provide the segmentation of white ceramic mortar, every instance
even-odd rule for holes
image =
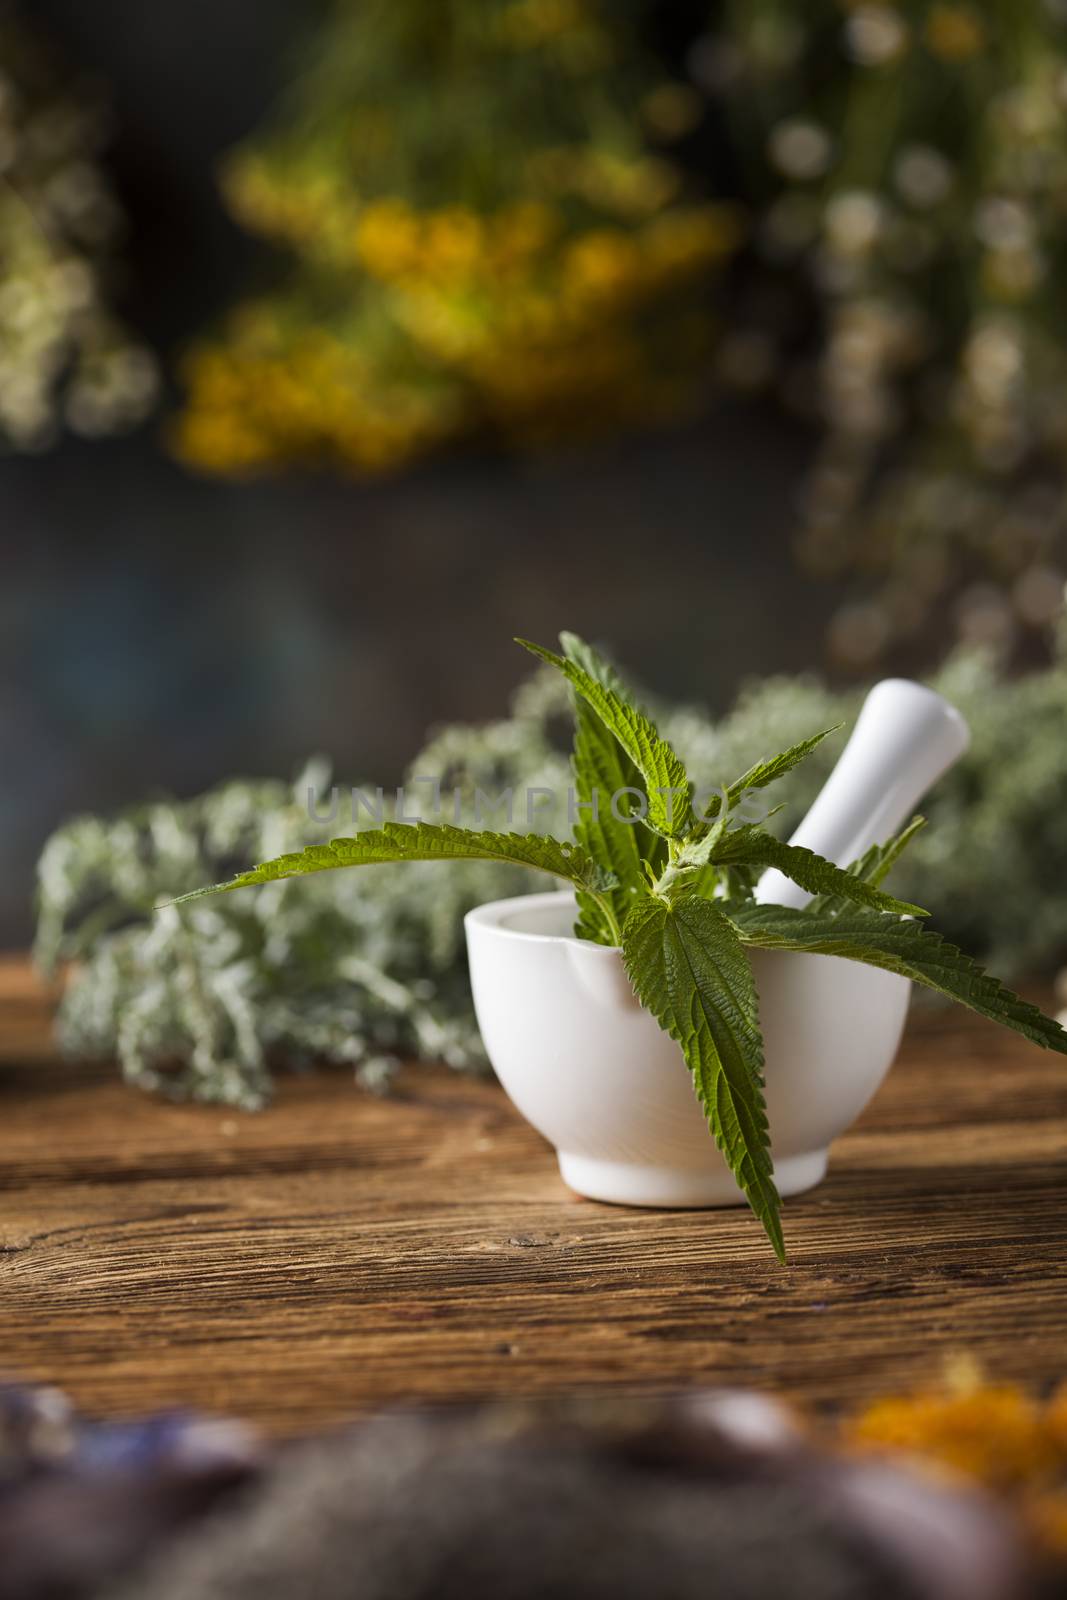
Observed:
[[[574,938],[574,895],[570,889],[495,902],[469,912],[466,927],[475,1010],[490,1061],[516,1108],[556,1149],[563,1178],[589,1198],[645,1206],[706,1206],[742,1203],[743,1197],[710,1135],[680,1050],[634,997],[618,950]],[[766,1095],[777,1186],[787,1196],[818,1184],[826,1170],[829,1146],[857,1117],[881,1083],[899,1049],[911,988],[903,977],[841,958],[792,952],[752,950],[766,1058]],[[843,865],[900,826],[927,788],[967,746],[967,728],[959,714],[930,689],[892,679],[872,690],[843,757],[794,839]],[[766,875],[758,890],[760,900],[798,905],[807,898],[775,873]]]

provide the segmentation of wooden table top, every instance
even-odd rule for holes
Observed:
[[[835,1146],[826,1183],[785,1206],[791,1265],[782,1270],[744,1210],[652,1212],[589,1203],[563,1186],[550,1151],[493,1085],[429,1067],[404,1071],[396,1095],[382,1101],[357,1091],[343,1069],[282,1081],[274,1107],[258,1115],[163,1103],[122,1085],[114,1069],[60,1064],[48,1039],[47,1007],[22,962],[0,963],[0,1365],[8,1375],[58,1383],[91,1413],[116,1416],[179,1403],[239,1415],[285,1433],[339,1420],[392,1401],[617,1389],[635,1392],[724,1384],[772,1388],[806,1402],[851,1404],[865,1396],[938,1379],[947,1357],[970,1351],[993,1376],[1041,1384],[1067,1374],[1067,1077],[1062,1060],[960,1011],[913,1017],[901,1059],[861,1123]]]

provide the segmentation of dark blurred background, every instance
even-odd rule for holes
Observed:
[[[726,706],[742,674],[801,667],[816,657],[834,596],[797,576],[787,557],[791,495],[805,455],[805,435],[765,407],[715,413],[653,436],[627,435],[560,458],[464,460],[418,467],[397,481],[367,485],[313,473],[268,483],[217,483],[187,471],[160,449],[158,417],[122,439],[62,440],[46,454],[7,458],[0,466],[5,546],[3,727],[5,784],[0,935],[10,944],[28,938],[33,859],[49,830],[74,810],[111,808],[163,790],[189,794],[232,773],[285,774],[319,749],[355,778],[394,783],[432,724],[500,715],[528,663],[511,641],[517,632],[551,642],[562,626],[608,641],[636,674],[663,692]],[[34,0],[32,14],[67,55],[108,83],[116,127],[109,162],[128,221],[122,311],[165,362],[207,319],[220,315],[262,252],[226,216],[217,196],[216,162],[269,108],[308,19],[298,0],[191,0],[178,11],[104,0],[88,9],[72,0]]]
[[[0,514],[5,553],[0,720],[5,776],[0,834],[0,938],[10,946],[28,939],[33,860],[49,829],[76,810],[113,808],[163,790],[187,795],[231,773],[288,774],[308,753],[325,750],[351,779],[394,782],[433,724],[499,715],[528,664],[510,640],[518,632],[548,641],[565,625],[607,644],[639,679],[665,694],[725,708],[746,675],[817,667],[839,678],[872,668],[922,670],[945,653],[945,623],[909,615],[910,579],[881,608],[847,564],[798,562],[796,525],[821,457],[820,419],[781,399],[817,386],[807,324],[810,288],[776,325],[778,277],[800,284],[806,268],[771,238],[782,217],[746,224],[742,252],[717,275],[727,286],[712,317],[741,391],[701,379],[672,423],[628,417],[588,441],[560,436],[531,450],[500,449],[484,432],[375,478],[322,461],[267,475],[224,477],[181,464],[163,434],[182,402],[180,355],[254,286],[271,282],[282,253],[238,224],[219,195],[219,161],[270,116],[315,25],[332,11],[295,0],[189,0],[180,8],[136,6],[129,0],[36,0],[13,11],[47,47],[62,82],[89,80],[109,109],[100,159],[123,217],[109,267],[109,300],[131,338],[155,353],[163,395],[147,419],[115,437],[78,437],[68,429],[25,441],[1,461]],[[618,26],[636,28],[647,69],[706,97],[699,116],[667,114],[659,156],[681,163],[701,193],[736,201],[747,179],[717,93],[735,88],[745,26],[719,39],[725,8],[682,4],[619,8]],[[786,180],[818,177],[820,120],[803,101],[823,91],[801,58],[832,24],[835,7],[790,41],[782,7],[760,6],[771,57],[794,78],[766,103]],[[1004,634],[1000,587],[1017,582],[1016,565],[993,575],[967,557],[961,632]],[[891,64],[894,8],[875,6],[842,56],[844,72]],[[1040,538],[1022,563],[1034,593],[1058,578]],[[968,7],[939,9],[958,13],[944,70],[967,64]],[[774,383],[775,351],[796,346],[801,364]],[[744,199],[769,205],[773,182],[759,178]],[[758,161],[766,160],[767,139],[751,133]],[[923,48],[939,61],[929,27]]]

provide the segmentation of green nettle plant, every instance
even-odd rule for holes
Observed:
[[[573,842],[540,835],[459,828],[445,823],[391,823],[268,861],[228,881],[181,896],[176,905],[208,895],[335,868],[405,861],[490,859],[539,869],[576,887],[576,936],[620,949],[636,996],[680,1047],[715,1141],[782,1261],[785,1255],[763,1089],[764,1060],[755,978],[746,950],[759,947],[846,957],[898,973],[1013,1029],[1043,1047],[1067,1054],[1067,1032],[918,920],[927,912],[886,893],[880,884],[923,823],[921,819],[844,870],[807,849],[786,845],[751,817],[757,794],[797,767],[835,728],[819,732],[749,770],[698,807],[693,782],[675,751],[631,697],[612,668],[576,635],[561,635],[562,655],[518,641],[565,676],[573,691],[576,726],[572,765],[578,819]],[[755,886],[762,871],[776,867],[814,897],[803,910],[756,902]]]

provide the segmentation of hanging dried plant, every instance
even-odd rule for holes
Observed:
[[[1067,14],[1054,0],[1022,0],[1011,8],[906,0],[857,4],[820,0],[800,17],[788,0],[731,0],[689,55],[692,78],[727,109],[754,224],[749,292],[717,359],[723,376],[747,388],[770,388],[821,429],[822,441],[803,496],[800,556],[814,574],[858,579],[830,632],[831,653],[850,668],[870,668],[890,647],[955,639],[1012,649],[1034,660],[1063,609],[1067,556],[1067,335],[1061,311],[1067,267],[1067,138]]]
[[[236,307],[218,336],[189,352],[188,402],[174,432],[177,451],[188,462],[207,471],[235,474],[305,462],[326,462],[366,473],[392,468],[431,451],[471,438],[536,445],[672,412],[684,403],[705,367],[710,331],[706,281],[739,240],[736,211],[686,191],[682,173],[661,148],[701,107],[694,91],[665,83],[640,48],[631,8],[587,0],[333,0],[308,64],[273,123],[232,156],[224,171],[225,200],[238,221],[282,246],[292,265],[276,291]]]
[[[4,12],[0,12],[0,441],[21,452],[46,449],[65,427],[89,437],[133,426],[150,409],[157,390],[155,363],[148,351],[128,334],[110,309],[108,294],[123,219],[97,159],[107,130],[103,110],[89,95],[61,84],[46,53]]]

